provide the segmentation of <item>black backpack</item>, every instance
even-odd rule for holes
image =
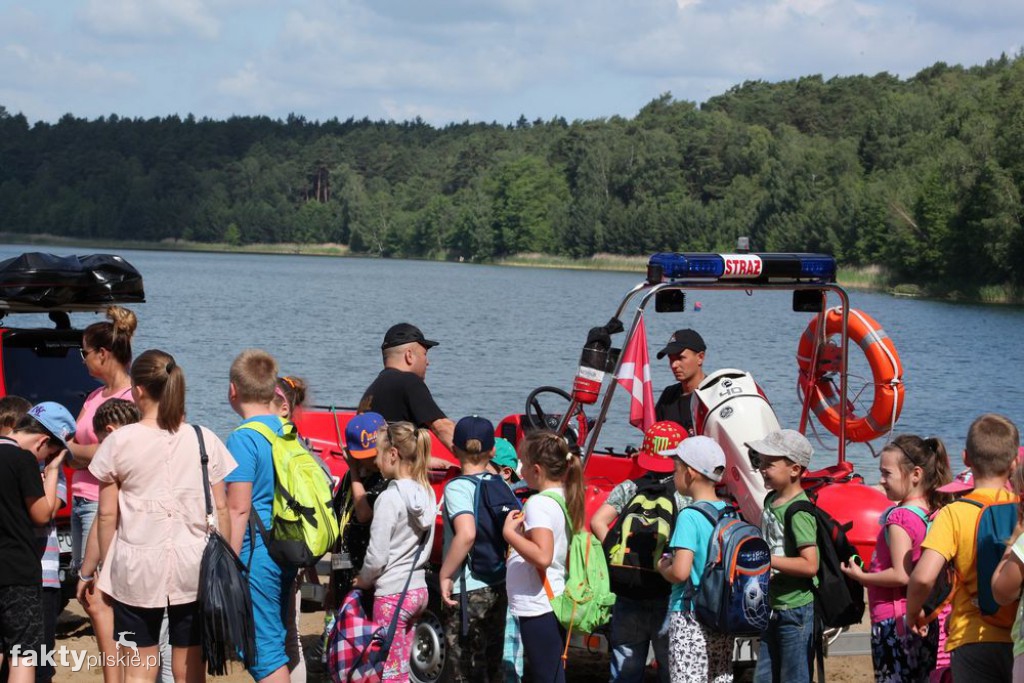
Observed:
[[[669,596],[672,587],[658,572],[657,563],[668,548],[679,511],[676,504],[674,483],[665,483],[648,476],[635,480],[637,492],[624,508],[608,532],[602,545],[608,564],[610,590],[615,594],[634,599],[647,599]]]
[[[817,545],[819,561],[815,591],[816,610],[824,628],[839,628],[861,623],[865,611],[864,592],[863,586],[842,572],[841,565],[858,553],[845,534],[852,528],[852,521],[842,526],[833,517],[816,505],[807,501],[795,501],[786,510],[784,525],[788,535],[793,515],[799,512],[807,512],[815,518],[817,533]]]

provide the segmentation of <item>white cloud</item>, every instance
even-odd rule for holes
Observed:
[[[906,77],[935,62],[974,64],[1017,50],[1024,32],[1024,2],[1005,0],[971,4],[958,0],[622,0],[435,0],[65,0],[45,13],[29,0],[0,0],[0,102],[10,110],[29,109],[43,117],[55,112],[161,115],[177,111],[206,115],[299,113],[309,118],[363,116],[401,119],[419,116],[436,124],[468,118],[512,122],[522,113],[531,118],[631,115],[648,101],[669,89],[677,98],[702,101],[748,79],[781,80],[819,73],[826,76],[886,71]]]
[[[205,39],[216,39],[220,31],[220,23],[203,0],[88,0],[80,12],[80,17],[89,30],[97,35],[110,38],[127,39],[131,42],[141,41],[154,37],[175,37],[183,35],[193,35]]]
[[[68,93],[78,90],[97,90],[108,93],[137,83],[135,76],[128,71],[114,70],[95,62],[83,62],[55,52],[41,54],[33,52],[27,45],[9,43],[0,48],[0,72],[6,73],[5,82],[9,85],[21,85],[37,90],[56,88]]]

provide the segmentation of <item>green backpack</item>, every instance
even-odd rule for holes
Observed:
[[[281,436],[261,421],[254,420],[243,424],[237,429],[247,429],[257,432],[271,444],[275,478],[275,490],[272,505],[272,524],[268,531],[257,513],[250,514],[250,524],[255,523],[271,557],[281,566],[312,567],[334,546],[339,534],[338,522],[333,510],[331,483],[320,465],[301,443],[294,425],[283,419]]]
[[[601,544],[592,533],[584,531],[573,533],[571,519],[564,500],[558,493],[544,491],[538,494],[555,500],[561,508],[566,521],[566,531],[570,538],[564,592],[555,597],[544,571],[540,571],[548,598],[551,602],[554,614],[570,636],[574,629],[583,633],[591,633],[610,621],[612,607],[616,597],[610,590],[608,566]]]

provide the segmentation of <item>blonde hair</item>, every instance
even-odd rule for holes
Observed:
[[[468,439],[465,443],[465,449],[458,446],[453,446],[454,453],[460,463],[467,463],[476,465],[490,461],[494,455],[494,449],[487,451],[483,450],[481,441],[475,439]]]
[[[132,365],[130,374],[133,385],[143,388],[148,396],[158,404],[157,423],[160,428],[174,433],[179,429],[185,418],[185,380],[183,371],[176,363],[171,355],[161,350],[151,349],[142,353]]]
[[[573,531],[577,532],[583,528],[585,516],[585,491],[583,483],[582,463],[579,455],[571,451],[565,439],[553,431],[545,430],[536,430],[529,433],[519,446],[518,455],[523,464],[528,466],[539,465],[549,480],[562,482],[564,487],[566,508],[570,515]]]
[[[86,328],[83,333],[83,341],[86,346],[92,348],[104,348],[110,351],[114,358],[120,363],[126,367],[131,363],[132,353],[131,341],[137,326],[137,316],[130,310],[117,305],[109,307],[106,311],[107,321],[93,323]]]
[[[278,369],[277,361],[268,352],[258,349],[249,349],[240,353],[234,360],[231,366],[229,377],[237,393],[238,400],[243,403],[270,403],[274,400]]]
[[[432,490],[430,484],[428,473],[431,454],[431,445],[430,432],[423,428],[416,428],[411,422],[395,422],[380,428],[377,435],[377,449],[386,450],[392,447],[396,449],[401,460],[411,464],[412,478],[423,486],[428,492]]]

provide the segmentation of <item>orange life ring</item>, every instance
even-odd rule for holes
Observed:
[[[849,402],[846,423],[846,439],[856,442],[866,442],[887,433],[899,417],[904,399],[903,370],[895,345],[878,323],[867,314],[856,309],[850,309],[848,319],[849,340],[863,350],[873,375],[874,393],[871,409],[866,415],[857,416]],[[823,344],[819,353],[818,369],[811,369],[811,358],[818,335],[818,317],[811,320],[800,339],[797,352],[797,360],[800,371],[800,387],[811,394],[810,407],[825,429],[838,436],[840,431],[839,393],[828,368],[830,349],[836,349],[835,345]],[[842,319],[842,307],[828,309],[825,315],[825,342],[830,336],[841,333]]]

